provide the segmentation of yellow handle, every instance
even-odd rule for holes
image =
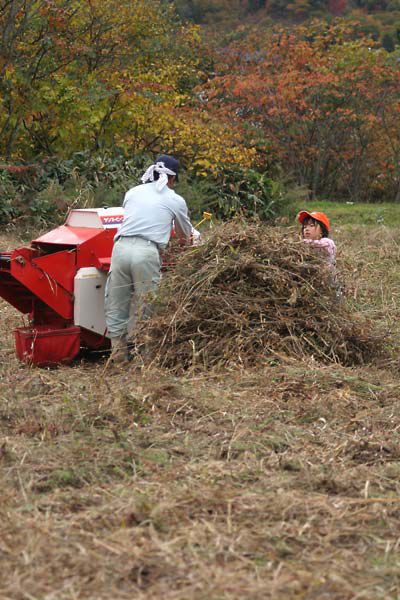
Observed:
[[[199,227],[202,224],[206,221],[210,221],[212,218],[212,213],[207,212],[203,212],[203,219],[195,225],[195,228]]]

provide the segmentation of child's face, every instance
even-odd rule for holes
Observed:
[[[318,240],[322,238],[323,234],[322,229],[319,223],[318,223],[312,219],[305,219],[303,223],[303,230],[302,232],[303,238],[313,240]]]

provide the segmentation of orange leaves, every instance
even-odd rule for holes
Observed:
[[[400,156],[400,140],[398,91],[400,87],[400,72],[384,50],[375,50],[366,39],[358,39],[348,24],[329,27],[325,30],[313,23],[307,30],[301,26],[289,34],[279,29],[267,39],[263,31],[256,40],[254,31],[250,48],[236,43],[231,52],[224,55],[224,73],[210,84],[212,91],[208,108],[224,119],[242,123],[243,135],[251,139],[254,130],[262,131],[265,139],[270,141],[274,149],[274,158],[302,184],[308,184],[315,194],[329,184],[349,189],[364,178],[373,177],[374,154],[387,155],[396,151]],[[383,123],[394,123],[396,119],[397,142],[385,145],[383,141],[394,130]],[[336,183],[330,172],[340,172],[352,181]],[[218,106],[213,99],[218,97]]]
[[[338,16],[343,14],[346,9],[347,4],[347,0],[329,0],[328,2],[328,6],[329,10],[333,15]]]

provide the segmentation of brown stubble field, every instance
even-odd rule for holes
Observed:
[[[19,363],[14,355],[13,328],[23,323],[19,314],[1,301],[0,434],[0,598],[16,600],[129,599],[205,600],[210,599],[387,599],[400,597],[400,493],[399,312],[400,288],[398,231],[386,227],[346,227],[336,232],[342,277],[346,284],[346,301],[388,331],[387,343],[391,356],[374,364],[355,367],[318,363],[312,356],[297,358],[276,354],[253,369],[230,368],[177,375],[152,367],[106,368],[104,358],[54,370],[34,369]],[[17,246],[14,234],[1,237],[2,248]]]

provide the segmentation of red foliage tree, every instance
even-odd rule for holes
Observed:
[[[345,0],[329,0],[328,4],[328,8],[331,14],[338,16],[342,15],[346,9],[347,5],[347,1]]]
[[[256,144],[263,138],[264,145],[259,154],[260,164],[279,163],[300,184],[308,188],[312,196],[323,194],[350,195],[357,198],[369,198],[383,193],[383,189],[395,191],[400,183],[400,174],[393,173],[390,184],[386,164],[395,165],[398,154],[399,122],[399,106],[400,72],[386,51],[374,49],[367,40],[353,40],[351,32],[338,26],[325,30],[299,28],[296,33],[279,32],[267,41],[256,35],[250,48],[248,39],[245,48],[236,43],[225,56],[224,73],[210,84],[210,108],[219,112],[220,118],[242,123],[243,134],[248,144]]]

